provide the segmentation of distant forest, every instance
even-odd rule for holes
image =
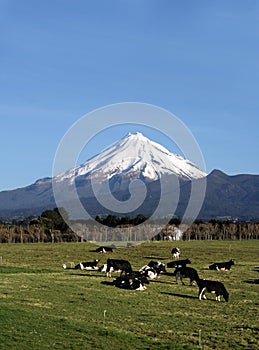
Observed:
[[[39,217],[29,217],[23,220],[12,220],[12,222],[0,222],[0,243],[29,243],[50,242],[54,243],[65,242],[75,242],[86,241],[86,239],[78,235],[71,230],[63,219],[60,213],[63,209],[54,208],[56,209],[44,211]],[[213,220],[206,222],[197,219],[189,228],[184,228],[181,237],[182,240],[238,240],[259,239],[259,223],[223,221]],[[138,225],[145,222],[148,218],[143,215],[137,215],[134,219],[127,216],[119,218],[113,215],[109,215],[105,217],[95,216],[96,228],[93,220],[86,221],[82,221],[81,225],[85,225],[93,228],[98,231],[97,223],[110,227],[130,227]],[[165,226],[161,224],[161,228],[151,240],[173,240],[177,238],[182,227],[180,219],[176,218],[172,218]],[[62,216],[67,215],[63,211]]]

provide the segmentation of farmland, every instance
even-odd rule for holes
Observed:
[[[259,240],[243,240],[241,241],[178,241],[177,246],[182,250],[181,258],[190,258],[193,267],[197,270],[201,278],[218,280],[224,283],[230,294],[229,302],[216,302],[214,294],[207,294],[208,300],[198,301],[198,287],[194,286],[176,284],[172,269],[168,269],[168,273],[153,281],[148,285],[146,291],[133,291],[118,289],[111,285],[112,279],[107,278],[104,273],[93,271],[64,270],[61,265],[100,259],[99,265],[106,262],[108,256],[130,260],[135,271],[152,260],[158,260],[167,264],[171,259],[170,251],[175,242],[147,242],[138,246],[115,250],[111,255],[94,253],[96,246],[89,243],[0,244],[0,273],[1,277],[0,292],[0,315],[1,329],[0,338],[1,350],[10,349],[110,349],[141,349],[179,349],[259,349],[259,329],[256,315],[258,315]],[[208,269],[209,264],[218,261],[225,261],[234,258],[235,264],[230,271],[212,271]]]

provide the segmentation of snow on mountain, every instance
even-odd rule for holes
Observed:
[[[206,176],[207,174],[198,168],[196,165],[180,156],[170,152],[166,148],[142,135],[138,132],[134,134],[129,134],[99,154],[90,159],[81,165],[69,170],[65,173],[59,175],[54,179],[58,182],[63,181],[72,181],[76,178],[81,177],[88,178],[97,178],[110,179],[117,175],[124,175],[128,177],[143,177],[150,182],[158,179],[163,175],[176,175],[183,179],[198,179]]]

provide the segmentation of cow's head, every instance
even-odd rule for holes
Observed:
[[[228,302],[229,298],[229,293],[227,291],[223,293],[223,296],[226,302]]]

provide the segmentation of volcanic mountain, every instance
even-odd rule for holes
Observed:
[[[191,162],[178,155],[169,152],[166,148],[139,133],[129,134],[86,162],[52,178],[46,178],[40,179],[30,186],[9,191],[0,191],[0,218],[8,217],[36,215],[40,215],[43,210],[50,209],[60,205],[53,193],[53,189],[58,188],[58,193],[66,193],[64,201],[73,207],[74,188],[83,206],[91,216],[112,214],[120,216],[120,214],[134,216],[138,214],[152,215],[160,199],[161,193],[161,178],[164,185],[163,194],[166,199],[165,206],[171,202],[173,196],[170,192],[172,186],[176,184],[175,178],[180,189],[179,200],[176,215],[181,216],[185,211],[193,184],[199,183],[206,179],[207,187],[205,198],[199,218],[210,219],[220,216],[233,216],[241,218],[255,220],[259,220],[259,175],[243,175],[229,176],[217,170],[208,175]],[[133,195],[130,187],[132,183],[136,183],[134,189],[137,201],[141,202],[144,193],[145,197],[142,205],[128,211],[123,210],[123,206]],[[111,198],[111,194],[117,200],[115,209],[108,209]],[[178,199],[178,193],[175,193],[175,200]],[[76,213],[72,213],[72,217],[76,217]],[[94,190],[93,183],[97,186]],[[108,203],[108,207],[102,203]],[[95,197],[98,192],[98,199]]]
[[[166,148],[144,136],[140,133],[133,134],[129,134],[102,152],[81,165],[71,169],[66,172],[55,177],[53,181],[55,196],[59,206],[69,207],[69,212],[75,218],[80,210],[75,204],[75,198],[74,185],[76,186],[77,194],[87,211],[91,216],[95,217],[97,213],[104,215],[111,213],[120,216],[121,214],[134,215],[155,209],[160,199],[161,191],[160,192],[161,178],[168,192],[170,186],[179,186],[179,182],[203,178],[207,175],[194,164],[180,156],[170,152]],[[168,209],[171,199],[168,198],[167,202],[163,207],[167,210],[163,215],[168,215]],[[132,194],[132,186],[134,186],[134,194]]]
[[[56,177],[53,181],[64,181],[69,180],[74,181],[75,177],[78,181],[82,176],[85,179],[89,177],[101,179],[105,178],[110,180],[118,175],[126,176],[130,178],[134,177],[141,178],[151,181],[157,180],[163,175],[175,175],[185,180],[197,179],[208,175],[201,170],[194,164],[180,156],[170,152],[166,148],[142,135],[139,131],[135,134],[129,134],[99,154],[77,167],[72,169],[67,172]]]

